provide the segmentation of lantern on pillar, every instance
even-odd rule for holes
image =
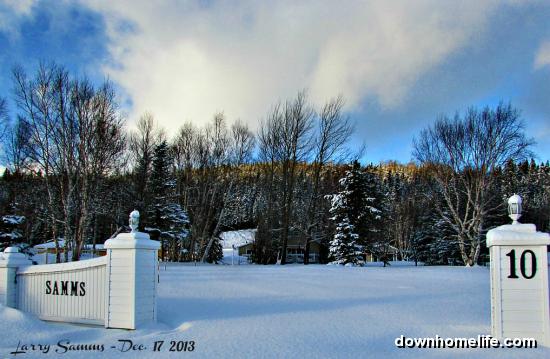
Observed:
[[[508,201],[509,215],[514,223],[500,226],[490,230],[487,234],[487,246],[490,252],[491,292],[491,313],[492,335],[497,338],[535,338],[541,345],[550,346],[550,315],[548,269],[547,247],[550,243],[550,234],[538,232],[534,224],[525,224],[517,222],[521,215],[521,197],[515,194]]]
[[[522,208],[522,199],[519,195],[515,194],[509,198],[508,201],[508,207],[509,217],[513,220],[513,224],[518,224],[519,222],[518,221],[521,216]]]
[[[138,211],[136,210],[135,210],[131,212],[129,218],[129,225],[131,229],[131,233],[137,233],[138,228],[139,224],[140,215]]]

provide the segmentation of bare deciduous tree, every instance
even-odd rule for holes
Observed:
[[[213,168],[217,172],[216,179],[216,187],[219,187],[221,203],[217,205],[222,209],[218,212],[212,212],[215,203],[211,203],[209,213],[213,213],[213,220],[214,228],[209,235],[209,239],[201,260],[202,262],[206,261],[210,253],[212,245],[215,239],[219,237],[223,219],[227,210],[228,198],[232,193],[235,181],[241,166],[251,157],[254,144],[254,137],[247,126],[238,121],[234,123],[231,129],[231,134],[227,133],[223,116],[217,115],[214,119],[214,123],[212,127],[207,127],[207,137],[211,139],[213,151]],[[204,232],[203,238],[206,238],[206,232]],[[204,229],[209,229],[207,225]],[[227,166],[227,170],[223,169]]]
[[[146,209],[151,200],[149,193],[149,182],[152,166],[154,149],[165,137],[163,131],[158,127],[152,114],[150,113],[144,113],[139,119],[136,124],[136,130],[132,132],[129,138],[129,146],[130,154],[134,169],[134,189],[136,196],[136,200],[135,207],[141,210],[143,218],[142,223],[147,223],[146,215],[147,217]]]
[[[320,232],[319,223],[321,215],[318,211],[320,200],[320,182],[322,171],[327,163],[333,161],[348,157],[345,145],[350,138],[354,127],[348,118],[342,114],[344,103],[343,97],[337,97],[327,102],[323,107],[319,115],[317,127],[317,133],[314,138],[313,147],[314,152],[312,182],[312,189],[308,207],[305,232],[306,232],[304,250],[304,264],[309,264],[309,257],[310,243],[314,239],[314,231]]]
[[[72,79],[64,68],[55,64],[41,64],[34,78],[28,79],[21,68],[15,68],[13,72],[16,104],[20,112],[12,140],[12,155],[18,165],[24,162],[22,155],[28,155],[27,165],[42,172],[48,196],[48,209],[50,221],[50,227],[57,249],[56,260],[60,260],[57,230],[62,227],[66,243],[65,260],[68,260],[69,251],[72,251],[73,261],[78,259],[89,229],[89,214],[91,210],[92,199],[96,194],[98,178],[107,174],[116,167],[124,146],[122,128],[123,122],[118,114],[114,91],[109,83],[105,83],[101,88],[97,89],[86,79],[78,80]],[[24,148],[20,147],[23,139],[27,140]],[[61,211],[57,210],[60,202]]]
[[[24,122],[28,125],[30,134],[27,148],[30,161],[29,166],[42,172],[48,199],[47,214],[50,229],[56,248],[56,262],[60,261],[60,252],[58,240],[58,234],[59,220],[56,207],[56,197],[53,179],[53,164],[56,159],[53,137],[53,113],[54,103],[51,89],[53,85],[53,77],[58,70],[55,65],[49,66],[41,64],[37,72],[35,79],[29,80],[21,67],[14,68],[13,72],[15,101],[20,113],[19,121]]]
[[[413,154],[417,161],[431,168],[433,177],[444,200],[438,211],[442,220],[452,228],[458,241],[462,258],[465,265],[471,266],[476,264],[480,253],[482,234],[486,231],[485,224],[487,217],[495,208],[490,204],[494,203],[490,190],[495,179],[494,172],[497,167],[502,166],[509,160],[518,160],[529,157],[532,153],[528,150],[534,141],[525,136],[523,123],[520,118],[520,113],[510,105],[499,104],[495,109],[485,108],[480,111],[471,107],[462,118],[457,114],[453,119],[442,116],[433,126],[422,131],[419,137],[414,140]]]
[[[255,144],[255,138],[252,132],[248,128],[247,126],[238,120],[231,126],[231,133],[230,146],[231,150],[230,159],[230,163],[234,165],[239,166],[250,161]]]

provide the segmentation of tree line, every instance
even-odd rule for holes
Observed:
[[[298,241],[306,265],[312,243],[320,245],[322,262],[360,263],[368,252],[378,260],[387,261],[389,251],[398,252],[398,258],[436,264],[456,263],[470,265],[485,260],[484,235],[488,229],[506,222],[504,204],[508,196],[516,192],[524,196],[527,219],[536,224],[540,230],[548,230],[550,225],[550,171],[548,163],[524,162],[532,156],[529,150],[532,141],[525,136],[519,112],[510,105],[501,104],[493,109],[471,109],[463,115],[440,118],[416,138],[414,144],[414,163],[403,165],[392,162],[363,166],[358,161],[364,152],[348,146],[355,127],[344,112],[344,100],[340,97],[330,99],[320,108],[313,107],[303,92],[270,108],[255,134],[240,120],[229,124],[223,113],[215,114],[207,125],[199,127],[189,121],[170,137],[148,112],[141,116],[132,130],[126,129],[113,85],[107,82],[97,86],[86,79],[74,78],[63,66],[42,64],[31,78],[20,67],[13,70],[13,119],[9,115],[6,99],[0,100],[0,117],[5,125],[2,129],[3,157],[7,168],[0,181],[0,240],[3,246],[24,242],[30,245],[53,240],[57,249],[57,261],[78,260],[85,245],[96,246],[126,228],[128,213],[135,208],[141,212],[140,228],[162,243],[162,258],[172,261],[219,261],[222,256],[220,233],[231,229],[257,228],[251,259],[258,264],[287,263],[288,240]],[[60,239],[64,240],[66,250],[61,250]]]

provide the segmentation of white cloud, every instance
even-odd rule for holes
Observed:
[[[534,63],[534,68],[537,70],[543,67],[548,66],[550,65],[550,41],[545,41],[547,42],[542,43],[537,52]]]
[[[384,1],[354,2],[313,1],[300,3],[293,1],[270,2],[266,1],[214,1],[206,4],[193,1],[168,1],[162,2],[140,1],[82,0],[91,8],[104,14],[110,39],[109,51],[117,64],[106,65],[103,71],[127,91],[134,104],[129,117],[133,120],[146,110],[153,112],[160,123],[174,131],[185,119],[199,123],[209,121],[215,111],[224,110],[230,119],[239,118],[254,125],[274,102],[290,97],[303,88],[309,88],[311,99],[318,104],[333,96],[343,93],[349,110],[359,109],[364,98],[374,98],[384,108],[397,108],[411,95],[409,91],[419,77],[462,48],[479,39],[495,6],[493,2],[464,2],[418,1],[388,2]],[[133,25],[133,31],[128,31],[127,20]]]
[[[36,0],[1,0],[0,3],[2,3],[5,7],[10,8],[17,14],[20,15],[28,15],[31,13],[32,9],[36,2]]]
[[[23,18],[32,14],[32,10],[36,3],[36,0],[0,0],[0,32],[6,33],[13,38],[17,38],[19,35],[19,21]]]

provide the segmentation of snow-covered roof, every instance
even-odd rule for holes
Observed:
[[[12,231],[14,232],[6,233],[4,232],[0,233],[0,238],[4,239],[15,240],[22,238],[22,235],[17,231]]]
[[[222,244],[223,248],[228,249],[232,249],[233,245],[237,248],[254,242],[255,236],[257,229],[243,229],[245,230],[228,231],[220,233],[220,239],[222,240]]]
[[[55,248],[55,243],[53,240],[48,242],[36,245],[32,248],[37,249],[50,249]],[[65,241],[63,239],[59,239],[58,241],[60,249],[61,247],[62,249],[65,245]]]
[[[6,224],[17,225],[23,223],[25,220],[25,216],[13,215],[6,215],[2,217],[2,220],[5,225]]]

